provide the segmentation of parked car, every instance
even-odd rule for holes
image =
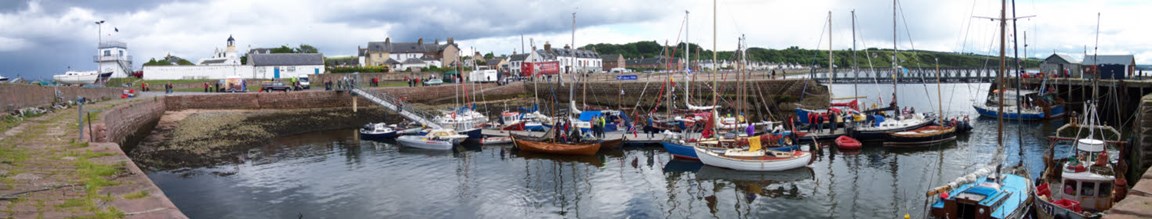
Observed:
[[[301,76],[298,78],[299,84],[302,88],[302,89],[306,90],[310,89],[310,81],[308,76],[306,75],[302,76]]]
[[[282,91],[286,92],[292,89],[291,88],[290,86],[286,85],[282,82],[271,82],[269,83],[264,83],[261,90],[264,92],[278,91]]]
[[[442,79],[438,78],[433,78],[435,79],[430,79],[422,82],[425,86],[438,85],[442,84],[444,83]]]

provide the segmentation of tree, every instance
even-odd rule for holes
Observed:
[[[274,48],[269,51],[271,53],[295,53],[295,50],[285,45],[282,45],[282,46],[278,48]]]
[[[307,44],[302,44],[294,51],[297,53],[319,53],[317,48]]]
[[[493,59],[495,56],[493,52],[489,52],[485,54],[484,55],[484,59]]]

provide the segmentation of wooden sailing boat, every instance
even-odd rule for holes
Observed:
[[[945,124],[943,125],[930,125],[908,131],[895,132],[890,134],[883,144],[886,147],[919,148],[946,142],[951,142],[956,140],[957,128],[954,124]],[[940,76],[939,67],[937,63],[937,83],[939,111],[937,115],[943,115],[942,101],[940,87]]]
[[[869,115],[877,122],[854,127],[850,129],[848,134],[853,137],[862,141],[877,140],[884,140],[893,133],[914,130],[932,124],[934,119],[919,114],[901,115],[899,110],[897,98],[898,90],[897,84],[899,80],[893,80],[892,87],[893,91],[892,95],[892,99],[887,108],[893,111],[891,116],[873,115]],[[896,77],[901,69],[898,62],[898,53],[895,17],[893,17],[893,47],[891,76]]]

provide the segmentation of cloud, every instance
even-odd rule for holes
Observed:
[[[890,48],[892,44],[892,1],[837,1],[733,0],[719,1],[714,21],[712,1],[606,0],[492,0],[486,1],[348,0],[331,3],[300,0],[264,0],[242,1],[214,0],[182,1],[81,1],[77,0],[43,1],[0,1],[0,67],[0,74],[47,78],[70,67],[80,70],[96,67],[91,55],[97,40],[97,20],[106,20],[101,38],[127,42],[137,67],[148,59],[171,54],[193,60],[209,57],[232,34],[241,49],[306,44],[314,45],[327,55],[355,55],[357,46],[391,37],[393,41],[413,41],[422,37],[427,41],[454,37],[469,54],[473,50],[509,54],[518,50],[531,39],[538,46],[548,41],[559,47],[572,42],[572,12],[576,12],[576,44],[580,46],[595,43],[624,43],[645,40],[675,44],[685,39],[710,49],[714,43],[721,50],[735,50],[737,36],[746,35],[750,46],[769,48],[799,47],[824,49],[828,47],[827,15],[832,10],[832,47],[838,49],[852,48],[852,10],[856,12],[857,48]],[[1101,54],[1136,53],[1138,63],[1152,63],[1152,42],[1142,38],[1152,35],[1152,30],[1131,25],[1152,2],[1121,0],[1091,2],[1056,0],[1021,2],[1017,15],[1037,15],[1018,23],[1023,43],[1023,31],[1028,31],[1029,57],[1044,56],[1053,52],[1082,54],[1085,46],[1091,49],[1095,43],[1096,12],[1102,13],[1099,49]],[[998,54],[998,23],[971,16],[999,16],[999,1],[984,0],[956,1],[901,0],[897,38],[900,49],[919,49]],[[684,35],[684,10],[689,10],[688,20],[689,36]],[[718,33],[713,41],[713,22]]]

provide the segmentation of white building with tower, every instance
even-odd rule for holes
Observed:
[[[195,65],[175,66],[143,66],[143,78],[149,80],[200,79],[224,79],[228,77],[239,77],[253,79],[273,79],[294,77],[312,74],[320,74],[325,73],[323,55],[318,53],[282,53],[278,54],[264,53],[258,53],[248,54],[248,60],[246,64],[241,63],[240,56],[235,47],[235,39],[231,35],[226,41],[226,49],[215,49],[211,58],[200,59]]]
[[[130,76],[132,72],[132,57],[128,52],[127,44],[119,41],[106,41],[100,43],[98,49],[98,55],[94,57],[94,62],[98,63],[98,72],[103,73],[111,72],[111,78],[122,78]]]

